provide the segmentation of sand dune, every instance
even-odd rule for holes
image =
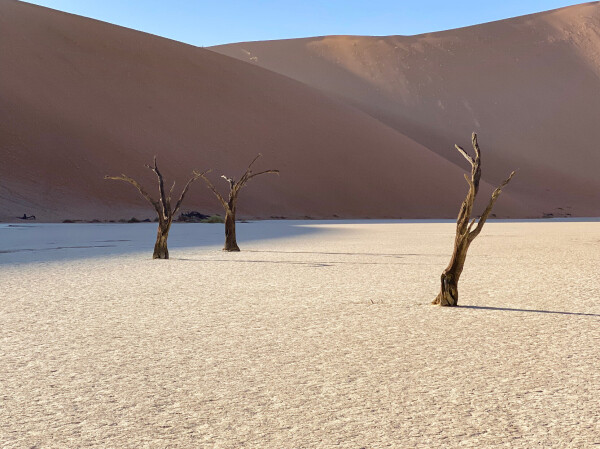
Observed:
[[[474,130],[480,132],[486,155],[483,178],[494,182],[512,168],[519,168],[521,172],[509,189],[533,215],[545,213],[600,216],[600,129],[597,125],[600,114],[600,2],[594,2],[552,11],[472,27],[416,36],[361,37],[357,36],[332,36],[303,39],[243,43],[212,47],[216,51],[291,77],[358,108],[454,163],[463,164],[449,143],[468,142],[468,134]]]
[[[514,168],[521,170],[496,206],[498,216],[539,217],[545,214],[584,216],[600,216],[599,129],[595,124],[600,108],[599,4],[595,3],[458,30],[413,37],[331,37],[237,44],[206,50],[124,28],[23,3],[9,0],[0,3],[0,164],[0,220],[9,220],[26,212],[44,220],[152,217],[152,212],[131,186],[103,181],[103,175],[127,172],[151,187],[155,179],[142,167],[156,153],[167,177],[183,184],[192,168],[214,167],[215,174],[240,172],[257,152],[264,153],[263,168],[280,168],[282,177],[261,178],[245,191],[239,214],[248,217],[297,217],[453,218],[467,188],[461,175],[466,166],[451,146],[456,142],[468,146],[470,131],[479,131],[484,152],[484,186],[481,199]],[[202,185],[195,185],[185,208],[217,213],[220,207]]]
[[[112,25],[10,0],[0,2],[0,152],[3,162],[0,168],[0,218],[5,220],[27,212],[43,220],[151,217],[153,212],[131,186],[102,180],[104,175],[125,172],[154,188],[153,174],[142,167],[156,153],[166,176],[182,185],[192,168],[215,168],[215,174],[241,172],[258,151],[265,155],[260,167],[281,169],[281,177],[262,177],[244,191],[240,204],[240,215],[258,217],[454,217],[466,187],[460,170],[429,150],[354,107],[339,102],[299,82],[252,65],[206,50]],[[197,184],[188,197],[187,209],[218,212],[220,206],[204,186]],[[497,209],[499,215],[525,214],[526,210],[508,193]]]

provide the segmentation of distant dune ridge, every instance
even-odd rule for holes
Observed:
[[[259,179],[242,193],[239,215],[248,217],[331,218],[454,218],[467,189],[462,173],[467,169],[452,144],[469,145],[471,131],[479,131],[484,169],[481,202],[514,167],[520,170],[493,211],[501,217],[539,217],[545,214],[600,217],[600,36],[600,6],[597,2],[469,28],[412,37],[358,37],[342,36],[235,44],[204,49],[85,18],[11,0],[0,1],[0,221],[28,213],[42,220],[149,217],[153,215],[135,189],[102,180],[104,175],[126,173],[153,189],[153,174],[143,167],[156,154],[166,177],[177,180],[180,188],[193,169],[215,168],[214,175],[239,173],[258,152],[263,152],[261,167],[281,169],[281,177]],[[217,213],[220,206],[200,183],[192,188],[183,209]]]
[[[461,156],[451,150],[450,142],[465,142],[471,131],[480,131],[484,150],[484,179],[495,182],[512,168],[520,168],[520,173],[508,190],[525,204],[530,212],[567,213],[596,216],[600,214],[600,128],[597,124],[600,118],[600,2],[594,2],[542,13],[450,31],[408,37],[400,36],[374,37],[336,36],[277,41],[243,43],[214,47],[215,51],[247,61],[301,81],[360,109],[454,163],[461,164]]]

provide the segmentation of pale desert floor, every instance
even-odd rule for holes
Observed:
[[[363,222],[259,222],[239,225],[240,254],[221,253],[222,225],[174,225],[170,239],[171,261],[153,261],[150,257],[156,225],[40,225],[0,228],[0,448],[287,448],[592,447],[600,442],[600,222],[551,222],[488,223],[472,246],[460,286],[460,308],[444,309],[428,305],[437,293],[439,276],[451,256],[453,223]]]

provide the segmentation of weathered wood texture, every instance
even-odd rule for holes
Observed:
[[[194,171],[192,176],[186,184],[179,198],[174,207],[172,207],[172,196],[175,185],[175,181],[168,193],[165,192],[164,179],[157,165],[156,157],[154,157],[153,166],[144,165],[156,174],[158,183],[159,196],[158,200],[153,199],[141,185],[134,179],[124,174],[117,176],[105,176],[105,179],[124,181],[129,183],[136,187],[140,193],[154,208],[157,213],[158,219],[158,228],[156,241],[153,254],[153,259],[169,259],[169,253],[167,243],[169,231],[174,217],[181,207],[183,201],[192,183],[204,175],[207,171],[200,173]]]
[[[441,275],[441,291],[431,304],[443,306],[458,306],[458,282],[464,267],[468,249],[473,240],[478,236],[503,188],[508,184],[514,175],[515,171],[498,187],[493,192],[489,203],[479,219],[471,219],[472,208],[479,189],[481,174],[481,153],[476,133],[472,133],[472,143],[475,153],[475,158],[471,156],[461,147],[456,144],[456,148],[472,166],[471,177],[465,174],[465,178],[469,185],[469,190],[465,199],[462,204],[457,220],[457,224],[454,248],[450,263]]]
[[[271,169],[258,172],[252,172],[252,167],[257,160],[262,156],[258,154],[249,165],[245,172],[237,182],[234,178],[229,178],[224,175],[220,176],[227,181],[229,185],[229,192],[227,200],[221,194],[212,183],[205,175],[205,173],[200,174],[194,173],[203,178],[209,188],[215,195],[223,207],[225,212],[225,240],[224,251],[240,251],[236,237],[236,211],[238,196],[240,191],[249,181],[255,177],[266,174],[279,174],[279,170]]]

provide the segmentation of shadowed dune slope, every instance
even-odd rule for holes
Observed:
[[[154,189],[153,175],[142,167],[156,153],[166,175],[182,184],[192,168],[214,167],[216,176],[224,170],[239,172],[259,150],[266,156],[259,166],[280,168],[281,177],[266,176],[252,183],[243,194],[239,212],[244,215],[266,217],[272,216],[415,217],[453,217],[464,187],[459,170],[435,154],[364,113],[336,101],[296,81],[213,52],[107,24],[17,2],[7,1],[0,3],[1,106],[0,121],[2,164],[0,199],[4,219],[29,212],[43,219],[120,217],[135,214],[142,218],[153,214],[131,186],[102,180],[103,174],[129,173]],[[188,197],[187,208],[218,211],[219,205],[199,182]],[[506,199],[504,214],[519,206]]]
[[[454,217],[467,187],[462,177],[462,169],[364,112],[287,77],[218,53],[112,25],[15,1],[0,1],[0,205],[0,219],[7,220],[27,212],[43,220],[144,217],[153,217],[153,212],[131,185],[103,180],[103,175],[125,173],[141,181],[151,192],[155,192],[155,176],[143,167],[156,153],[165,176],[182,186],[192,169],[215,168],[213,175],[240,173],[258,151],[265,155],[256,168],[280,168],[281,176],[265,176],[252,182],[241,195],[239,214],[248,217]],[[218,213],[220,206],[200,181],[191,190],[184,208]],[[498,215],[520,216],[529,212],[508,191],[497,209]]]
[[[463,162],[450,144],[455,143],[467,144],[470,131],[479,131],[484,152],[483,178],[494,183],[513,167],[521,170],[509,188],[510,192],[524,203],[532,215],[542,214],[592,216],[600,216],[600,128],[597,124],[600,117],[600,2],[594,2],[552,11],[465,28],[423,35],[374,37],[336,36],[289,40],[243,43],[212,47],[216,51],[269,69],[300,81],[360,109],[447,159],[462,166]]]

